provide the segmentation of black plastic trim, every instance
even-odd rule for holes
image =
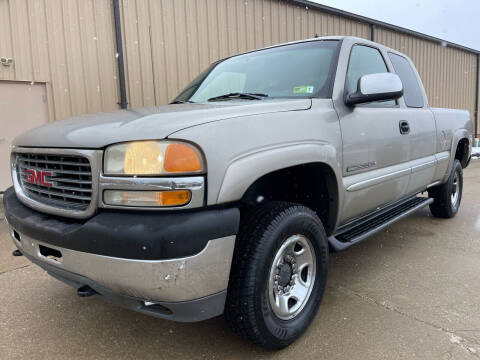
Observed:
[[[5,193],[3,199],[6,218],[10,225],[16,230],[22,234],[50,245],[88,253],[121,258],[145,260],[160,260],[185,257],[197,254],[204,249],[209,240],[220,238],[237,234],[240,220],[240,212],[238,208],[214,209],[204,209],[196,211],[167,213],[163,212],[109,211],[104,211],[85,221],[80,221],[57,217],[38,212],[24,205],[17,199],[13,188],[9,188]]]
[[[328,237],[329,245],[336,251],[342,251],[353,245],[358,243],[390,225],[402,219],[417,210],[433,202],[433,198],[427,198],[414,196],[409,198],[401,200],[373,213],[361,218],[338,229],[333,236]]]

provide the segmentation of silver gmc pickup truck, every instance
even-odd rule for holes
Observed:
[[[197,321],[224,314],[232,329],[265,348],[278,349],[289,345],[305,331],[317,312],[325,289],[329,251],[344,250],[427,204],[435,217],[452,218],[458,211],[462,194],[462,170],[470,162],[473,124],[467,111],[430,108],[422,83],[412,61],[402,53],[363,39],[351,37],[324,37],[275,46],[227,58],[210,65],[167,106],[127,110],[84,116],[48,124],[17,137],[10,154],[13,185],[4,195],[5,213],[18,256],[23,255],[56,278],[77,288],[78,296],[99,295],[116,304],[157,317],[179,321]]]

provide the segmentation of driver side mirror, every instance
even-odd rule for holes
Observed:
[[[347,94],[345,101],[346,105],[351,106],[358,104],[377,101],[394,100],[400,98],[403,94],[403,86],[399,76],[393,73],[375,73],[361,76],[358,82],[356,92]]]

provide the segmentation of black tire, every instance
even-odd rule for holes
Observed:
[[[328,244],[324,228],[316,213],[304,206],[289,203],[273,202],[261,206],[250,214],[247,219],[242,219],[242,226],[236,243],[232,265],[225,309],[225,318],[235,332],[247,339],[265,348],[274,350],[283,348],[289,345],[305,331],[313,320],[322,299],[327,278]],[[277,253],[286,240],[295,235],[301,235],[308,239],[315,256],[315,268],[316,272],[311,286],[310,295],[305,298],[304,305],[292,319],[282,320],[273,312],[269,298],[270,294],[269,287],[270,271]]]
[[[433,198],[434,202],[430,205],[430,209],[433,216],[440,218],[453,218],[457,213],[461,202],[463,186],[463,170],[460,161],[456,159],[454,162],[449,178],[445,183],[434,187],[428,190],[429,197]],[[453,200],[455,192],[458,192],[457,197]]]

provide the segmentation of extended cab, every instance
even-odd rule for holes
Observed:
[[[194,80],[170,105],[90,115],[53,123],[22,134],[14,142],[11,155],[13,187],[4,194],[5,213],[17,251],[55,277],[77,288],[80,296],[99,294],[115,303],[151,315],[179,321],[197,321],[224,314],[235,331],[262,346],[275,349],[289,345],[309,326],[320,304],[325,288],[329,250],[343,250],[427,204],[434,216],[448,218],[457,214],[462,194],[462,171],[471,159],[472,123],[467,111],[430,108],[420,77],[410,59],[397,51],[363,39],[350,37],[326,37],[285,44],[239,55],[214,63]]]

